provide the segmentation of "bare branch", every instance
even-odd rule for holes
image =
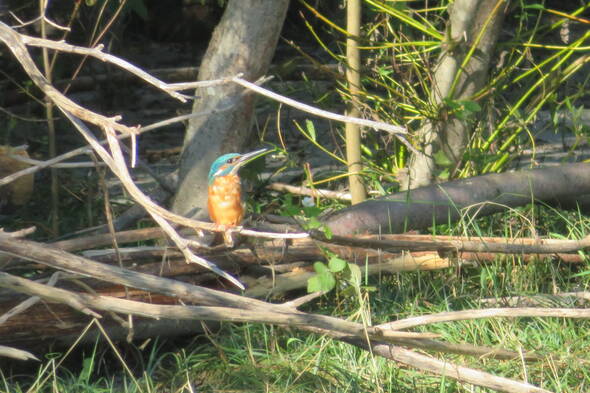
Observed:
[[[73,102],[58,91],[44,76],[39,70],[28,52],[24,43],[22,36],[0,21],[0,40],[5,43],[25,70],[33,82],[57,105],[61,108],[90,123],[102,126],[109,126],[122,133],[134,134],[138,131],[136,127],[129,127],[119,123],[119,117],[109,118],[95,113]]]
[[[447,322],[463,320],[469,320],[486,318],[503,317],[513,318],[524,317],[549,317],[572,318],[581,318],[585,319],[590,318],[590,309],[554,308],[528,308],[501,308],[464,310],[452,312],[445,312],[417,317],[408,318],[384,324],[378,326],[378,328],[395,330],[406,329],[433,323]]]
[[[580,240],[534,239],[522,239],[490,238],[494,240],[473,238],[448,237],[443,240],[427,235],[379,235],[354,237],[333,235],[328,240],[322,232],[315,231],[311,236],[324,242],[358,247],[378,249],[391,252],[398,252],[406,250],[419,251],[460,252],[488,252],[514,254],[538,254],[573,253],[590,247],[590,235]]]
[[[287,192],[293,194],[310,196],[315,198],[320,197],[331,199],[346,201],[351,201],[351,195],[347,192],[343,192],[321,189],[312,188],[300,186],[293,186],[288,184],[282,183],[272,183],[267,186],[267,188],[276,191],[283,192]]]
[[[446,361],[437,359],[406,349],[393,345],[380,342],[372,342],[368,344],[366,341],[353,338],[351,339],[342,339],[342,341],[370,350],[374,353],[384,357],[390,359],[407,364],[411,364],[419,369],[428,371],[438,375],[446,376],[460,381],[493,389],[497,391],[515,393],[552,393],[549,391],[524,382],[520,382],[497,376],[478,370],[456,365]]]
[[[1,345],[0,346],[0,356],[8,357],[19,360],[33,360],[40,361],[37,357],[27,351],[22,350]]]

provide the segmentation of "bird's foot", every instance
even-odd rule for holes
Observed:
[[[233,231],[226,231],[224,232],[223,233],[223,237],[224,243],[227,248],[233,248],[235,244],[233,237]]]

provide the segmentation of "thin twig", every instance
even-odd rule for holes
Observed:
[[[293,186],[288,184],[282,183],[272,183],[267,186],[267,188],[276,191],[282,192],[286,192],[297,195],[301,195],[310,196],[315,198],[320,197],[344,201],[351,201],[351,195],[347,192],[343,192],[321,189],[312,188],[300,186]]]
[[[83,146],[49,160],[41,161],[33,166],[19,171],[0,179],[0,186],[5,185],[19,178],[36,172],[42,169],[56,165],[61,162],[82,154],[88,154],[93,148],[89,146]],[[188,119],[208,115],[206,114],[223,112],[231,109],[232,105],[228,105],[228,106],[211,111],[206,111],[184,115],[177,116],[172,118],[157,122],[142,128],[138,131],[140,135],[145,132],[154,130],[175,123],[184,121]],[[131,135],[123,134],[116,136],[120,139],[126,139]],[[102,145],[106,144],[107,140],[105,139],[98,142]]]
[[[321,117],[345,123],[351,123],[366,127],[385,131],[390,133],[397,137],[410,151],[417,152],[416,148],[402,135],[408,134],[407,130],[403,127],[376,121],[342,115],[317,108],[278,94],[238,77],[234,77],[230,80],[237,84],[274,100],[308,113]]]

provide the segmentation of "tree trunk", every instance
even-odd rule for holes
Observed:
[[[198,89],[195,94],[199,96],[193,107],[193,113],[212,112],[206,115],[194,118],[189,122],[185,137],[179,175],[179,184],[172,209],[176,213],[199,219],[207,218],[207,178],[209,167],[217,156],[229,152],[242,152],[250,139],[251,122],[254,106],[254,97],[250,95],[242,95],[243,88],[233,84],[225,84],[212,87]],[[208,80],[232,76],[242,72],[245,78],[251,81],[258,79],[268,70],[278,39],[288,6],[289,0],[229,0],[223,16],[213,35],[199,71],[199,80]],[[232,106],[227,110],[223,109]]]
[[[445,98],[456,100],[468,100],[485,85],[488,75],[489,64],[502,24],[507,3],[501,0],[457,0],[450,10],[448,35],[435,72],[431,95],[431,101],[440,111],[443,107]],[[440,150],[455,165],[459,163],[466,146],[473,123],[451,115],[447,120],[429,119],[418,132],[422,145],[422,153],[413,155],[410,161],[408,177],[402,181],[402,186],[406,189],[428,185],[433,181],[436,169],[434,155]],[[463,61],[469,50],[475,44],[475,50],[468,63],[462,66]],[[457,85],[453,87],[453,82],[458,75]]]

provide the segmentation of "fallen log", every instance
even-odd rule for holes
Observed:
[[[363,202],[340,210],[322,220],[323,224],[330,228],[333,233],[339,235],[350,235],[362,233],[400,233],[412,230],[426,229],[436,224],[446,224],[456,222],[463,217],[481,217],[531,203],[535,201],[562,208],[579,208],[585,211],[590,211],[590,165],[586,163],[578,163],[525,171],[491,174],[422,187]]]

